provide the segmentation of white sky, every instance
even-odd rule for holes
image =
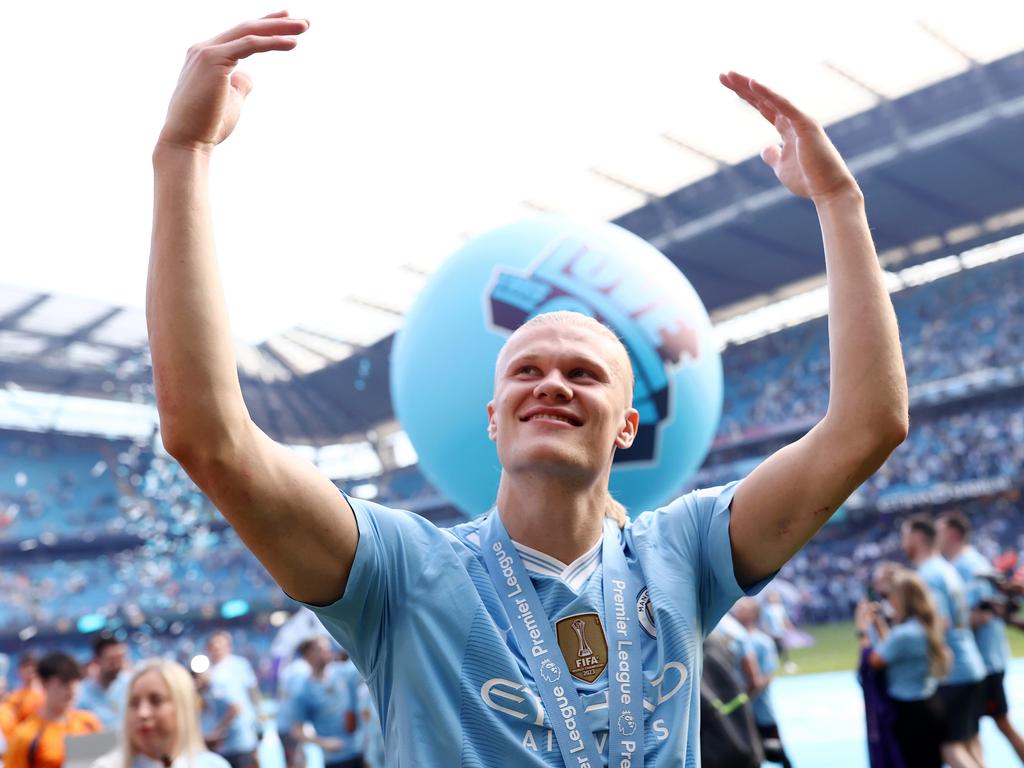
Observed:
[[[838,80],[822,81],[819,64],[824,58],[854,68],[882,90],[914,88],[924,61],[930,72],[954,71],[963,62],[933,47],[917,55],[907,45],[922,15],[966,46],[1020,48],[1024,43],[1019,3],[862,0],[858,3],[798,2],[516,2],[307,2],[293,2],[288,10],[313,21],[296,50],[244,62],[256,82],[235,135],[218,150],[213,169],[217,237],[235,331],[252,342],[299,323],[330,324],[338,297],[387,280],[387,266],[414,261],[434,263],[457,247],[462,237],[518,217],[527,198],[569,208],[582,171],[590,167],[627,168],[662,131],[739,159],[757,149],[766,136],[754,121],[737,116],[735,99],[717,84],[717,73],[729,67],[745,71],[810,102],[825,119],[871,104],[870,96]],[[8,37],[0,50],[0,258],[2,283],[138,306],[143,303],[151,208],[150,152],[187,46],[247,18],[275,10],[264,2],[37,2],[8,9]]]

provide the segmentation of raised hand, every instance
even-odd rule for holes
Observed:
[[[799,110],[785,98],[753,79],[734,72],[720,75],[720,82],[760,112],[779,132],[782,144],[766,147],[761,154],[762,159],[773,169],[780,182],[796,195],[812,199],[818,204],[836,195],[857,189],[857,184],[842,158],[825,133],[820,124]]]
[[[230,135],[238,121],[242,102],[251,90],[253,82],[245,73],[234,71],[238,61],[254,54],[274,50],[291,50],[297,43],[296,36],[306,31],[309,25],[307,20],[289,18],[284,10],[257,20],[245,22],[218,36],[190,48],[175,91],[171,100],[158,144],[208,152]]]

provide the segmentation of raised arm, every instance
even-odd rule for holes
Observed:
[[[908,428],[908,394],[896,320],[868,227],[862,191],[820,125],[775,92],[749,78],[733,73],[721,77],[722,83],[754,107],[778,130],[783,144],[767,148],[761,156],[791,192],[811,200],[816,208],[823,236],[829,300],[830,397],[826,415],[804,437],[769,457],[740,485],[732,501],[730,530],[736,576],[742,585],[750,585],[776,571],[798,551],[861,483],[877,470],[893,450],[905,439]]]
[[[242,398],[229,323],[216,262],[208,195],[209,162],[213,148],[231,134],[252,83],[246,74],[234,71],[238,61],[256,53],[290,50],[309,23],[280,13],[246,23],[190,49],[153,156],[155,180],[153,232],[147,291],[147,317],[162,438],[167,449],[210,498],[283,589],[297,599],[327,604],[343,594],[358,535],[352,510],[334,485],[310,464],[273,441],[253,424]],[[283,152],[268,153],[262,162],[288,162]]]

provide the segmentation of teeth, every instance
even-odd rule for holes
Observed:
[[[533,420],[542,419],[558,421],[566,423],[571,423],[570,419],[560,416],[552,414],[539,414],[532,416],[529,420]]]

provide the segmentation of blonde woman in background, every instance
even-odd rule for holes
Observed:
[[[198,696],[190,673],[178,663],[165,660],[153,660],[140,665],[134,672],[129,682],[120,746],[97,760],[91,768],[210,768],[230,768],[222,757],[207,750],[203,741],[198,717]]]
[[[892,612],[892,627],[886,622],[877,603],[864,603],[857,609],[857,623],[862,646],[871,649],[867,664],[876,669],[886,668],[887,691],[895,706],[896,716],[894,732],[907,768],[941,768],[943,761],[941,753],[945,717],[937,691],[938,682],[948,674],[952,657],[944,639],[944,627],[934,601],[923,580],[913,571],[900,568],[892,572],[888,599]],[[872,644],[871,629],[876,631],[879,641]]]

